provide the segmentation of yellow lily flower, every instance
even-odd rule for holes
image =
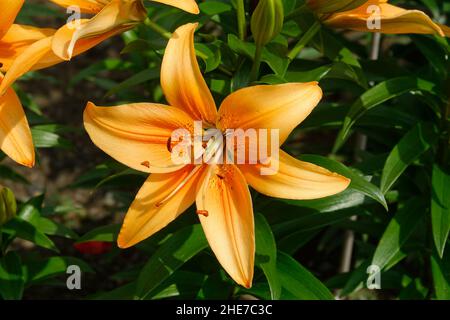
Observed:
[[[241,89],[228,96],[217,111],[215,102],[199,68],[194,47],[194,34],[197,24],[186,24],[176,30],[169,41],[163,60],[161,74],[161,87],[170,106],[153,103],[136,103],[113,107],[99,107],[89,101],[84,112],[84,125],[92,141],[110,156],[129,167],[151,174],[138,193],[127,213],[118,238],[118,247],[127,248],[149,237],[167,225],[196,202],[198,215],[208,241],[219,262],[236,282],[247,288],[251,286],[254,266],[255,244],[253,209],[248,185],[268,196],[293,199],[312,199],[333,195],[346,189],[350,180],[316,165],[297,160],[281,150],[278,158],[270,158],[271,163],[276,162],[279,170],[273,175],[259,175],[264,164],[236,164],[200,163],[176,164],[172,161],[173,141],[171,137],[174,131],[181,128],[193,133],[194,121],[200,121],[210,128],[218,128],[223,135],[228,129],[258,129],[279,130],[279,146],[283,143],[294,128],[307,117],[322,97],[322,91],[316,82],[257,86]]]
[[[30,129],[23,109],[20,101],[13,89],[9,86],[4,89],[0,95],[0,149],[11,158],[15,161],[23,165],[30,167],[34,165],[35,159],[34,149]],[[23,4],[23,0],[14,0],[12,1],[2,1],[0,4],[0,10],[3,16],[0,22],[0,51],[3,56],[5,47],[4,39],[7,38],[14,21]],[[0,71],[0,83],[3,83],[4,76]],[[0,59],[0,63],[4,63],[4,59]]]
[[[409,33],[416,34],[436,34],[442,36],[450,36],[450,31],[449,27],[436,23],[422,11],[418,10],[408,10],[389,4],[387,0],[369,0],[362,5],[353,9],[345,11],[328,14],[319,14],[324,23],[332,27],[348,29],[365,32],[378,32],[390,34],[405,34]],[[321,0],[311,0],[307,2],[313,10],[320,11]],[[375,19],[379,19],[378,26]]]
[[[77,26],[75,32],[69,33],[64,30],[60,30],[55,34],[52,45],[52,49],[56,55],[65,60],[70,60],[72,56],[75,45],[79,40],[92,38],[106,33],[110,33],[114,34],[128,30],[132,28],[143,21],[147,18],[147,13],[142,0],[50,0],[53,2],[64,7],[73,6],[78,6],[81,12],[95,14],[92,18],[84,21]],[[197,4],[194,0],[159,0],[155,2],[163,3],[174,6],[192,13],[198,13],[199,11]]]

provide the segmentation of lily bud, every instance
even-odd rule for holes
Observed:
[[[284,20],[284,13],[283,4],[281,0],[260,0],[252,16],[251,21],[251,29],[255,42],[257,46],[263,46],[269,42],[275,37],[279,34],[282,29]]]
[[[367,0],[308,0],[307,5],[315,12],[319,14],[328,14],[346,11],[354,9],[361,6],[367,2]]]
[[[15,197],[13,193],[10,189],[5,187],[1,187],[0,194],[0,226],[4,225],[4,224],[16,216],[17,206]]]

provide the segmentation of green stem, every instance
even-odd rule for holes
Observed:
[[[319,21],[315,21],[313,25],[309,28],[307,32],[305,32],[298,42],[287,55],[288,59],[291,61],[295,59],[301,51],[306,45],[317,33],[320,29],[321,25]]]
[[[246,20],[245,11],[244,0],[237,0],[237,15],[238,27],[238,31],[239,39],[244,41],[246,37]]]
[[[145,21],[144,19],[144,24],[159,34],[163,37],[169,40],[170,39],[172,35],[171,32],[160,26],[148,18]]]
[[[262,54],[263,46],[259,46],[257,45],[256,47],[254,59],[252,67],[250,74],[250,82],[253,82],[257,80],[258,79],[259,71],[261,63]]]

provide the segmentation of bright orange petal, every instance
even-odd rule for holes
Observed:
[[[118,246],[122,248],[127,248],[149,237],[167,225],[192,205],[195,200],[196,188],[203,171],[202,167],[187,166],[177,172],[162,174],[151,174],[140,190],[127,213],[118,238]]]
[[[78,41],[82,39],[86,39],[119,30],[121,31],[132,28],[138,23],[144,20],[147,16],[146,10],[141,0],[112,0],[95,16],[91,19],[80,21],[78,27],[75,20],[72,25],[66,27],[73,28],[73,32],[67,32],[67,30],[58,30],[54,37],[52,49],[56,55],[65,60],[70,60],[73,55],[74,49]]]
[[[4,36],[14,22],[16,17],[23,5],[24,0],[0,0],[0,11],[1,15],[0,24],[0,40]]]
[[[172,172],[180,169],[183,165],[176,165],[172,160],[168,145],[172,132],[177,129],[184,128],[191,131],[192,121],[183,111],[173,107],[149,103],[131,104],[113,107],[97,107],[92,103],[88,103],[84,113],[84,125],[92,141],[101,149],[115,159],[131,168],[145,172]]]
[[[261,175],[261,169],[269,167],[260,164],[254,165],[242,165],[240,167],[248,183],[256,190],[261,193],[269,196],[278,198],[303,200],[320,198],[336,194],[344,190],[348,187],[350,180],[338,174],[313,164],[295,159],[280,149],[279,160],[273,159],[271,163],[273,169],[278,172],[273,175]]]
[[[35,65],[46,55],[51,51],[51,36],[38,41],[34,43],[24,50],[14,61],[10,67],[3,80],[0,86],[0,95],[8,88],[20,77],[31,69]]]
[[[94,14],[99,12],[109,1],[110,0],[49,0],[52,2],[56,4],[65,8],[72,7],[70,6],[75,6],[79,7],[82,13]]]
[[[31,133],[25,114],[19,99],[12,88],[8,88],[4,95],[0,96],[0,149],[12,159],[20,164],[30,167],[34,166],[35,156]],[[0,82],[2,77],[0,73]]]
[[[311,82],[309,83],[292,83],[277,85],[263,85],[250,87],[238,90],[227,97],[223,102],[219,110],[217,127],[221,129],[279,129],[280,143],[284,142],[294,128],[308,116],[321,99],[322,95],[322,91],[317,82]]]
[[[33,43],[21,51],[8,65],[8,71],[3,82],[0,87],[0,93],[7,88],[21,76],[29,71],[38,70],[52,66],[65,61],[53,53],[52,48],[53,37],[47,37]],[[116,29],[109,32],[93,37],[79,40],[76,45],[73,51],[73,56],[78,55],[86,51],[112,36],[118,33],[125,31],[125,29]],[[58,30],[57,32],[71,34],[75,32],[66,25]],[[2,55],[0,52],[0,58]]]
[[[235,165],[221,165],[219,166],[210,166],[197,195],[196,202],[199,217],[207,239],[220,264],[235,281],[246,288],[251,287],[254,267],[255,244],[253,211],[250,193],[245,178]]]
[[[424,12],[417,10],[406,10],[389,4],[382,1],[371,0],[364,5],[353,10],[338,13],[332,15],[325,20],[325,24],[338,28],[342,28],[365,32],[380,32],[390,34],[405,34],[409,33],[418,34],[436,34],[445,36],[439,25],[433,22]],[[381,29],[371,28],[368,27],[368,20],[375,18],[374,11],[369,10],[371,5],[375,5],[379,7],[380,11],[379,16]]]
[[[194,34],[197,24],[189,23],[178,28],[173,34],[166,48],[161,69],[161,84],[166,97],[170,105],[184,110],[196,120],[202,120],[214,125],[217,113],[214,100],[208,87],[201,73],[196,57],[194,46]]]
[[[55,29],[39,28],[31,26],[13,24],[8,31],[0,41],[0,56],[1,70],[5,71],[9,70],[14,61],[21,54],[30,46],[37,41],[53,35],[56,31]]]
[[[197,14],[200,12],[197,3],[193,0],[152,0],[152,1],[161,3],[175,7],[176,7],[190,13]]]

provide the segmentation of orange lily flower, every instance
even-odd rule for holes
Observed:
[[[88,50],[114,35],[127,31],[147,18],[147,12],[141,0],[50,0],[63,7],[78,6],[80,13],[96,14],[90,19],[82,19],[78,21],[79,25],[73,24],[67,24],[57,30],[51,29],[42,29],[26,26],[13,25],[10,33],[5,36],[5,44],[2,46],[9,49],[0,53],[0,61],[3,65],[2,71],[7,71],[4,81],[0,86],[0,93],[4,91],[21,76],[27,72],[43,69],[65,61]],[[195,0],[154,0],[154,1],[177,7],[192,13],[200,13]]]
[[[30,167],[34,165],[35,159],[34,149],[30,129],[23,109],[20,101],[14,90],[9,86],[0,92],[0,149],[11,158],[15,161],[23,165]],[[14,1],[0,2],[0,11],[3,15],[0,25],[0,52],[4,53],[4,39],[7,38],[14,21],[23,4],[23,0],[16,0]],[[3,83],[4,76],[0,71],[0,83]]]
[[[77,26],[75,32],[68,32],[62,29],[55,33],[52,45],[52,49],[56,55],[65,60],[70,60],[73,54],[75,44],[82,39],[87,39],[108,33],[112,35],[123,32],[132,28],[143,21],[147,18],[147,13],[142,0],[50,0],[53,2],[64,7],[73,6],[78,6],[81,12],[85,13],[96,14],[92,18],[84,21]],[[168,4],[192,13],[199,13],[198,6],[194,0],[157,0],[157,2]]]
[[[285,141],[292,130],[307,117],[322,97],[322,91],[316,82],[256,86],[242,89],[231,94],[223,102],[218,110],[199,68],[194,47],[194,34],[197,24],[187,24],[178,28],[169,41],[163,60],[161,74],[161,85],[170,106],[153,103],[136,103],[113,107],[100,107],[88,102],[84,114],[84,125],[93,142],[106,153],[127,166],[151,174],[138,193],[127,213],[118,238],[118,247],[127,248],[149,237],[167,225],[196,202],[198,215],[208,241],[219,262],[236,282],[247,288],[251,286],[254,266],[255,244],[253,209],[248,185],[268,196],[293,199],[313,199],[336,194],[347,188],[349,179],[310,163],[300,161],[281,151],[277,160],[279,170],[273,175],[260,176],[261,164],[210,164],[205,162],[176,165],[171,161],[172,149],[171,135],[175,129],[183,128],[192,133],[194,121],[202,121],[208,128],[215,127],[223,133],[228,129],[243,129],[254,128],[279,129],[279,145]]]
[[[419,10],[408,10],[389,4],[387,0],[369,0],[362,5],[353,9],[345,11],[328,14],[319,14],[325,24],[333,27],[365,32],[378,32],[390,34],[405,34],[409,33],[416,34],[436,34],[442,36],[450,36],[450,27],[433,22],[432,19],[423,12]],[[321,2],[326,3],[321,0],[309,0],[308,4],[314,11],[320,11]],[[367,23],[379,17],[379,28],[369,28]]]

